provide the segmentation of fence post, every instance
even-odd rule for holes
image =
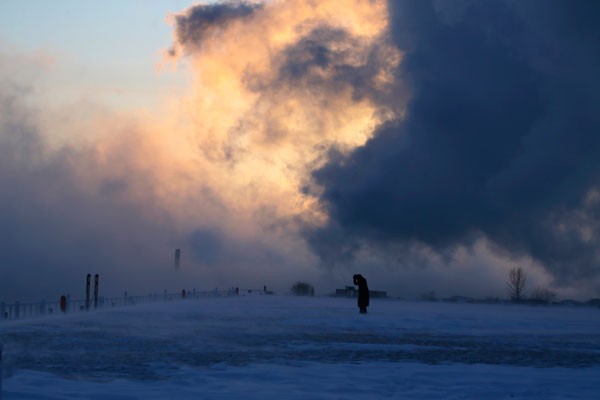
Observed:
[[[94,279],[94,308],[95,310],[98,306],[98,298],[99,280],[99,274],[95,274]]]
[[[86,277],[86,292],[85,309],[86,311],[89,310],[90,304],[90,286],[91,274],[88,273]]]

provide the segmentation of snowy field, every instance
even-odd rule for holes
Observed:
[[[373,300],[368,315],[359,315],[354,299],[300,298],[281,296],[240,296],[160,303],[109,309],[93,312],[0,323],[0,341],[4,344],[3,363],[3,399],[101,399],[114,400],[137,399],[362,399],[385,398],[426,399],[600,399],[600,309],[588,307],[559,307],[411,302],[394,300]]]

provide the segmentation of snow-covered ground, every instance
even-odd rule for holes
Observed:
[[[397,300],[373,300],[368,315],[360,315],[353,299],[301,298],[281,296],[241,296],[160,303],[110,309],[93,312],[0,323],[0,339],[4,345],[3,362],[3,399],[222,399],[242,397],[246,399],[315,399],[396,398],[419,399],[600,399],[600,309],[588,307],[559,307],[405,302]]]

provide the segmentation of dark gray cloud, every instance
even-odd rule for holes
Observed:
[[[306,116],[306,126],[312,123],[321,123],[327,120],[327,116],[338,119],[337,115],[347,111],[340,106],[340,99],[344,99],[346,106],[350,107],[361,102],[368,103],[376,107],[382,114],[392,107],[399,109],[401,104],[394,104],[390,100],[393,91],[389,84],[383,84],[379,81],[383,75],[387,76],[399,57],[399,52],[388,43],[385,37],[370,38],[354,34],[348,30],[330,26],[323,22],[304,33],[279,51],[270,54],[271,69],[267,71],[246,69],[243,77],[246,88],[258,95],[257,101],[247,117],[251,120],[256,110],[265,110],[278,111],[272,104],[285,104],[292,96],[307,108],[312,107],[316,109],[314,114]],[[275,142],[295,133],[288,131],[281,114],[276,112],[267,112],[259,115],[264,123],[264,136],[266,142]],[[327,139],[316,130],[308,134],[320,137],[323,142],[317,145],[326,148],[329,144]]]
[[[323,189],[321,198],[332,219],[327,227],[307,232],[308,240],[325,261],[330,262],[338,257],[349,257],[361,242],[373,246],[394,242],[419,242],[441,250],[485,236],[503,250],[513,254],[527,254],[542,262],[557,279],[564,281],[599,275],[600,259],[597,251],[600,241],[599,203],[594,194],[600,180],[600,96],[599,7],[595,2],[543,1],[492,1],[464,3],[460,15],[446,19],[430,1],[390,1],[392,39],[406,54],[396,74],[411,94],[404,118],[380,127],[373,138],[347,156],[333,153],[328,164],[314,173],[314,179]]]
[[[227,3],[202,4],[191,7],[183,14],[175,16],[175,34],[177,43],[185,48],[198,48],[203,44],[207,35],[213,34],[223,28],[232,21],[250,16],[258,9],[262,8],[262,5],[257,3],[253,4],[242,2],[229,2]],[[171,49],[170,54],[175,56],[175,49]]]
[[[277,73],[269,83],[273,85],[286,85],[298,88],[302,87],[333,94],[348,87],[352,89],[354,99],[358,101],[364,98],[379,99],[382,104],[383,89],[377,87],[375,77],[385,67],[383,42],[371,42],[366,39],[357,37],[345,30],[322,26],[311,31],[305,36],[282,51],[276,62],[279,66]]]
[[[391,56],[385,39],[375,40],[354,35],[346,30],[323,25],[312,30],[273,56],[273,64],[277,66],[275,73],[267,76],[249,73],[246,76],[246,83],[251,90],[264,93],[265,97],[272,96],[273,89],[279,89],[286,87],[334,96],[347,88],[352,90],[354,100],[359,101],[366,98],[374,101],[382,106],[388,105],[390,99],[385,96],[391,89],[377,84],[376,78],[392,64],[387,58]]]

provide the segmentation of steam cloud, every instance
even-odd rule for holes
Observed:
[[[189,98],[174,99],[163,115],[107,115],[96,110],[72,110],[73,115],[86,115],[80,123],[71,126],[43,104],[36,110],[35,94],[0,66],[0,184],[7,193],[0,198],[1,272],[0,288],[6,298],[57,296],[56,286],[75,291],[86,272],[99,272],[117,290],[154,290],[197,282],[196,287],[273,284],[284,289],[295,279],[322,279],[328,289],[347,281],[351,270],[365,273],[373,287],[415,296],[428,289],[450,287],[448,294],[501,295],[506,270],[513,261],[529,263],[532,280],[586,289],[592,294],[600,276],[600,178],[599,95],[598,6],[591,2],[497,0],[484,2],[454,1],[277,0],[268,2],[199,4],[172,16],[173,44],[164,54],[168,62],[186,62],[195,80]],[[172,272],[172,249],[182,247],[185,267],[177,276]],[[53,142],[53,132],[67,132],[73,139],[67,144]],[[319,264],[329,267],[319,271],[312,266]]]
[[[174,25],[174,46],[165,53],[169,61],[186,59],[195,78],[193,93],[186,99],[174,99],[161,115],[109,112],[94,104],[88,109],[53,110],[37,97],[35,83],[15,81],[17,75],[0,69],[3,92],[0,133],[4,146],[2,184],[12,195],[3,197],[1,234],[10,240],[3,241],[3,299],[54,298],[65,292],[78,296],[85,273],[99,273],[108,293],[152,291],[192,284],[199,288],[232,285],[286,289],[294,280],[317,275],[315,260],[298,233],[302,225],[324,219],[315,198],[298,189],[308,181],[308,170],[322,161],[322,152],[332,142],[348,149],[364,142],[375,126],[388,118],[378,111],[378,94],[389,91],[384,87],[400,57],[394,49],[384,50],[386,3],[354,1],[309,3],[299,1],[256,4],[233,3],[195,6],[171,17]],[[176,275],[172,268],[173,248],[183,248],[183,269]],[[33,67],[31,74],[43,80],[44,69]],[[329,91],[318,89],[332,78]],[[359,92],[355,86],[349,79],[363,82]],[[16,57],[9,52],[0,56],[13,61]],[[55,135],[69,138],[62,143]]]
[[[391,34],[404,56],[396,74],[411,91],[405,116],[381,126],[368,142],[348,155],[330,157],[328,164],[314,172],[314,180],[324,188],[321,198],[331,219],[324,227],[310,231],[308,238],[323,259],[331,263],[341,256],[354,257],[362,247],[383,248],[391,243],[419,244],[444,253],[457,246],[473,243],[484,237],[499,251],[515,255],[528,255],[537,260],[561,283],[597,277],[600,270],[600,230],[598,184],[600,176],[600,116],[594,109],[600,100],[598,72],[600,63],[597,44],[600,30],[594,21],[599,15],[599,5],[585,2],[494,1],[486,2],[464,2],[460,8],[449,2],[405,1],[391,3]]]

